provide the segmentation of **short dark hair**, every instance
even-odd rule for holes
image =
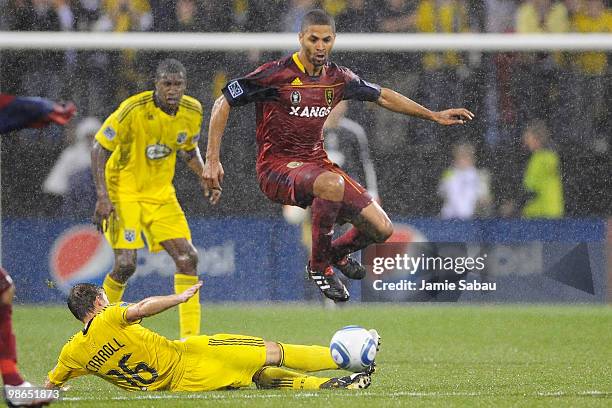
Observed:
[[[68,307],[74,316],[80,321],[82,321],[86,315],[94,310],[94,303],[97,297],[102,295],[104,292],[102,287],[88,283],[79,283],[71,288],[67,301]]]
[[[334,18],[321,9],[314,9],[305,14],[302,20],[300,28],[300,32],[305,32],[308,27],[312,25],[324,25],[331,26],[332,32],[335,33],[336,31]]]
[[[182,74],[186,79],[186,70],[184,66],[181,62],[177,60],[172,58],[168,58],[161,61],[158,65],[156,69],[155,80],[159,80],[163,75],[168,74]]]

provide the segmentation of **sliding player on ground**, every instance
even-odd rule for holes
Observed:
[[[260,388],[313,389],[333,388],[354,389],[366,388],[370,385],[374,364],[363,372],[335,378],[311,376],[305,373],[323,370],[338,369],[327,347],[297,345],[265,341],[261,338],[234,334],[224,334],[192,336],[184,341],[171,341],[139,324],[143,318],[157,314],[187,301],[197,293],[202,283],[198,283],[179,294],[147,298],[135,304],[110,304],[103,288],[85,283],[73,286],[68,299],[68,307],[77,319],[84,323],[84,328],[73,336],[62,349],[56,367],[48,373],[47,388],[62,387],[69,379],[88,374],[96,375],[115,385],[128,390],[209,391],[246,387],[254,383]]]

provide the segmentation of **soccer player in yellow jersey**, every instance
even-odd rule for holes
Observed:
[[[373,365],[364,372],[336,378],[325,378],[304,374],[313,371],[338,369],[327,347],[296,345],[265,341],[258,337],[230,334],[202,335],[172,341],[139,325],[142,318],[154,315],[172,307],[189,301],[203,284],[199,282],[179,294],[147,298],[135,304],[118,303],[110,304],[102,288],[92,284],[82,283],[73,287],[68,298],[68,307],[77,319],[85,324],[83,330],[72,336],[62,349],[56,367],[48,373],[46,388],[62,387],[69,379],[88,374],[93,374],[127,390],[207,391],[247,387],[253,382],[260,388],[313,389],[332,388],[360,389],[370,386]],[[300,371],[287,370],[282,366]]]
[[[96,135],[92,155],[92,166],[96,186],[97,198],[93,222],[106,237],[114,251],[115,256],[113,269],[105,278],[103,286],[111,303],[120,302],[127,282],[136,270],[136,250],[145,246],[141,235],[144,234],[150,251],[166,250],[176,263],[175,290],[179,294],[198,281],[196,269],[198,260],[196,250],[192,244],[190,231],[184,214],[177,200],[172,180],[174,176],[177,152],[184,159],[195,174],[201,178],[203,163],[198,145],[202,120],[202,108],[200,102],[184,94],[186,89],[186,71],[182,63],[174,59],[166,59],[159,64],[156,71],[155,90],[143,92],[126,99],[106,120]],[[179,306],[180,337],[184,338],[199,334],[200,318],[199,297],[193,297],[190,301]]]

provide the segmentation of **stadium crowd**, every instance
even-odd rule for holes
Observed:
[[[373,159],[381,184],[379,196],[392,216],[437,216],[445,198],[439,194],[441,183],[458,145],[469,145],[479,169],[487,169],[489,209],[476,216],[521,215],[516,198],[524,196],[524,174],[532,150],[525,141],[525,128],[535,121],[546,128],[546,148],[558,156],[564,204],[561,214],[568,216],[612,215],[611,146],[610,78],[609,55],[602,52],[490,53],[449,51],[441,53],[335,53],[331,59],[355,68],[363,78],[395,89],[434,109],[466,105],[477,117],[466,127],[441,129],[428,122],[393,116],[355,103],[346,115],[363,126],[369,136]],[[319,6],[335,17],[339,35],[348,32],[508,32],[527,33],[612,32],[611,2],[603,0],[321,0],[131,0],[0,0],[0,30],[33,31],[89,31],[296,32],[304,12]],[[187,92],[204,103],[204,123],[208,122],[212,102],[228,79],[252,69],[280,53],[163,52],[121,51],[1,51],[0,91],[14,95],[34,95],[76,101],[82,119],[88,116],[103,119],[127,96],[150,87],[156,62],[169,55],[180,59],[191,73]],[[10,216],[81,216],[93,213],[94,199],[71,200],[76,208],[69,210],[62,195],[42,191],[41,186],[60,154],[75,138],[75,127],[25,131],[2,142],[2,184],[3,212]],[[213,210],[191,186],[193,181],[186,167],[179,167],[175,181],[179,198],[188,214],[231,215],[273,215],[279,209],[261,198],[254,174],[255,152],[254,109],[241,109],[231,120],[223,153],[226,167],[225,200]],[[88,184],[87,177],[80,177],[75,183]]]

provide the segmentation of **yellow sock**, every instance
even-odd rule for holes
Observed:
[[[109,272],[106,276],[103,283],[103,288],[105,292],[110,303],[116,303],[121,301],[124,292],[127,284],[118,282],[111,277]]]
[[[199,298],[199,293],[198,293],[186,302],[179,305],[180,338],[183,339],[192,336],[200,335],[200,328],[201,312]],[[182,274],[177,273],[174,276],[175,293],[181,293],[198,282],[198,276]]]
[[[277,367],[263,367],[253,378],[254,382],[257,384],[258,388],[270,389],[271,388],[282,389],[309,390],[320,389],[320,385],[330,380],[330,378],[325,378],[305,375],[303,374]]]
[[[282,354],[281,359],[281,365],[289,368],[301,370],[307,372],[318,371],[323,370],[338,369],[337,365],[332,358],[328,347],[312,345],[311,346],[287,344],[283,343],[278,343],[281,349]]]

